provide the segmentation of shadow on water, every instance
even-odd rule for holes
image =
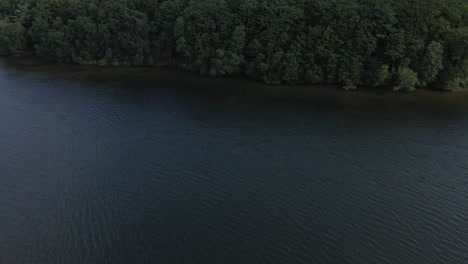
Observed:
[[[141,107],[151,107],[160,90],[169,87],[177,92],[172,95],[178,97],[183,103],[178,106],[176,101],[175,107],[180,107],[179,111],[185,111],[186,115],[198,116],[202,115],[206,118],[213,118],[221,111],[223,116],[226,112],[231,112],[231,118],[235,119],[240,117],[236,110],[242,109],[241,116],[246,105],[252,105],[252,112],[256,106],[261,105],[282,116],[287,113],[309,115],[311,109],[321,112],[327,111],[344,115],[351,119],[360,120],[369,116],[378,116],[390,120],[399,120],[402,126],[408,116],[442,123],[457,120],[467,120],[468,98],[468,91],[444,92],[420,90],[410,93],[404,93],[367,90],[353,91],[345,91],[336,86],[276,85],[267,85],[243,78],[215,78],[200,76],[194,73],[166,67],[158,68],[132,67],[104,67],[89,65],[79,65],[61,64],[35,59],[16,59],[8,58],[0,60],[0,64],[8,74],[16,74],[24,78],[63,81],[73,83],[77,81],[90,83],[89,89],[101,89],[106,95],[132,107],[137,103]],[[78,89],[75,96],[83,96],[82,87],[65,86],[68,96],[73,93],[73,89]],[[202,100],[204,105],[199,104]]]
[[[135,67],[103,67],[91,65],[79,65],[61,64],[35,59],[21,59],[3,58],[0,63],[10,72],[23,75],[38,76],[45,78],[78,78],[101,83],[116,83],[124,84],[129,95],[134,91],[157,89],[162,84],[169,83],[176,87],[188,87],[193,95],[208,96],[216,98],[245,97],[272,100],[318,103],[325,106],[328,104],[337,107],[377,105],[384,107],[396,105],[417,111],[420,106],[425,111],[429,107],[453,109],[468,106],[468,91],[445,92],[420,90],[410,93],[402,93],[387,91],[362,90],[356,91],[345,91],[336,86],[278,85],[267,85],[244,78],[216,78],[201,76],[195,73],[166,67],[157,68]]]

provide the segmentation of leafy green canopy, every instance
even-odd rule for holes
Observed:
[[[468,86],[468,1],[464,0],[221,0],[12,0],[0,0],[0,55],[19,56],[30,54],[53,60],[83,64],[118,65],[161,65],[169,61],[211,76],[236,75],[242,74],[272,84],[289,83],[294,84],[301,83],[318,84],[337,83],[348,89],[354,89],[358,86],[379,87],[391,87],[396,90],[410,91],[420,87],[430,87],[447,90],[452,90]]]

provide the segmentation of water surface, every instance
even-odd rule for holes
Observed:
[[[447,93],[379,94],[367,92],[343,92],[331,87],[326,88],[266,86],[248,81],[228,79],[209,79],[173,70],[103,68],[61,65],[32,61],[1,59],[0,64],[0,263],[329,263],[468,263],[468,98],[466,93]]]

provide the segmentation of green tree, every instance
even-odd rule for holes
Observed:
[[[13,23],[9,23],[4,21],[0,21],[0,55],[7,56],[13,56],[17,57],[22,55],[27,52],[27,39],[26,30],[21,24],[17,22]]]
[[[177,64],[210,76],[243,75],[272,84],[290,83],[329,84],[339,84],[348,89],[355,89],[361,86],[388,88],[395,84],[395,90],[412,90],[418,87],[432,87],[445,90],[453,90],[468,86],[468,2],[464,0],[332,0],[124,0],[0,0],[0,55],[19,56],[32,53],[45,59],[84,64],[116,65],[158,65],[166,63]]]
[[[421,76],[420,80],[422,86],[426,86],[431,83],[435,81],[438,74],[443,68],[443,46],[440,42],[433,41],[427,46],[424,58],[422,59]]]
[[[414,91],[418,82],[418,74],[409,68],[407,67],[402,67],[398,72],[398,77],[397,86],[394,87],[394,90],[409,91]]]

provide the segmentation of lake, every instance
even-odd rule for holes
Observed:
[[[214,79],[170,69],[119,68],[61,65],[32,60],[0,59],[0,263],[360,263],[468,263],[468,92],[439,93],[424,91],[404,93],[345,92],[333,87],[269,86],[241,79]]]

